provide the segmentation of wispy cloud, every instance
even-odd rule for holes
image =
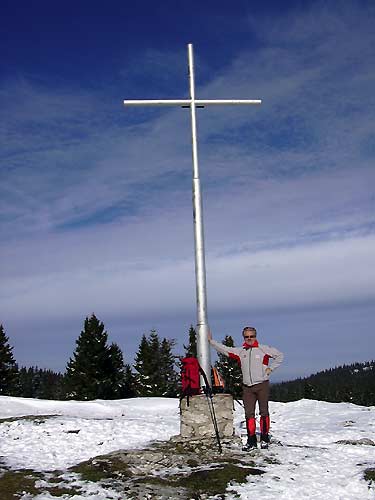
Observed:
[[[194,301],[194,278],[192,258],[177,258],[173,255],[168,256],[165,248],[163,257],[153,261],[140,255],[138,260],[133,254],[132,259],[121,259],[120,252],[111,255],[111,249],[101,245],[102,257],[87,254],[87,262],[83,265],[83,248],[77,248],[67,256],[63,250],[54,258],[58,262],[61,257],[66,261],[46,269],[22,274],[13,273],[9,279],[3,278],[2,308],[6,315],[14,316],[21,310],[23,315],[35,319],[39,317],[66,319],[79,315],[80,311],[105,310],[107,315],[118,315],[124,310],[128,318],[157,316],[163,311],[173,310],[175,314],[185,314],[192,309]],[[307,245],[291,246],[253,252],[245,251],[236,254],[219,256],[209,253],[208,264],[208,280],[210,292],[210,308],[213,313],[230,314],[248,309],[268,310],[323,306],[333,306],[373,301],[375,297],[374,287],[375,275],[373,260],[375,241],[373,235],[326,242],[314,242]],[[104,257],[106,252],[112,257],[108,261]],[[78,251],[79,258],[74,254]]]
[[[274,19],[271,28],[266,20],[257,24],[257,35],[263,46],[257,50],[244,49],[229,67],[198,91],[202,97],[262,97],[264,102],[261,108],[203,110],[199,115],[202,176],[210,188],[246,183],[251,187],[254,179],[264,178],[285,179],[308,174],[313,170],[347,170],[369,166],[374,139],[372,124],[374,108],[373,86],[375,77],[370,55],[375,39],[365,15],[354,15],[345,8],[341,17],[320,7],[304,13],[290,15],[291,30],[285,31]],[[6,116],[12,132],[5,138],[3,151],[9,150],[4,162],[7,175],[3,183],[5,215],[16,214],[19,221],[29,228],[34,218],[36,227],[56,227],[92,223],[97,215],[110,212],[121,217],[129,207],[129,216],[168,197],[171,189],[189,190],[190,163],[188,113],[181,110],[156,112],[155,118],[142,125],[138,121],[139,110],[126,110],[119,106],[115,114],[102,89],[87,91],[69,88],[54,90],[22,80],[14,88],[14,82],[7,82],[3,92]],[[170,62],[176,55],[147,51],[138,66],[132,64],[129,79],[136,85],[138,73],[175,66]],[[360,20],[367,37],[355,36],[348,41],[347,32]],[[159,186],[157,196],[153,196],[155,184]],[[178,59],[184,62],[185,54],[178,54]],[[149,93],[156,87],[151,80]],[[358,62],[358,53],[364,55]],[[114,120],[108,118],[112,111]]]

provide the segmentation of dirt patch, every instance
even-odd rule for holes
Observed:
[[[60,415],[26,415],[28,416],[11,417],[5,418],[1,418],[0,420],[0,424],[5,423],[7,423],[19,421],[30,421],[38,425],[41,424],[45,423],[46,420],[52,418],[58,417]]]
[[[178,475],[172,475],[168,477],[150,478],[144,480],[144,483],[150,486],[151,484],[159,486],[158,494],[167,489],[172,498],[177,498],[177,491],[180,498],[199,499],[208,496],[221,495],[223,499],[225,492],[228,486],[236,483],[244,483],[249,475],[260,475],[266,472],[259,469],[227,463],[224,463],[219,466],[200,470],[193,470],[189,473]]]
[[[39,483],[45,479],[45,475],[28,469],[20,470],[9,470],[3,469],[0,473],[0,496],[1,500],[14,500],[22,498],[26,494],[34,496],[46,492],[57,497],[65,495],[73,495],[79,493],[78,489],[67,485],[63,479],[55,477],[52,481],[56,484],[50,484],[47,486],[40,486]]]
[[[375,485],[375,468],[369,468],[364,471],[364,479],[370,483],[370,485]]]

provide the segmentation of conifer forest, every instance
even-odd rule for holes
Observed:
[[[178,356],[174,354],[175,343],[173,339],[163,338],[154,330],[142,335],[133,364],[125,363],[121,348],[115,343],[110,343],[108,334],[103,323],[94,314],[84,320],[83,328],[76,341],[75,349],[67,363],[65,373],[57,373],[50,369],[41,369],[36,366],[26,367],[19,367],[13,353],[13,348],[3,325],[0,325],[0,395],[57,400],[71,400],[118,399],[137,397],[179,397],[181,392],[180,375],[181,365],[180,358],[196,356],[196,331],[192,325],[188,331],[182,353]],[[271,400],[282,402],[295,401],[301,399],[312,399],[330,402],[348,402],[365,406],[375,406],[375,360],[357,363],[330,368],[307,377],[284,382],[271,384]],[[224,388],[213,385],[213,391],[230,393],[237,399],[241,399],[242,387],[241,369],[237,361],[219,353],[215,366],[224,382]],[[228,346],[234,346],[233,337],[228,335],[221,341]]]

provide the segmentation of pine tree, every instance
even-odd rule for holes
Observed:
[[[63,374],[54,372],[54,371],[47,369],[40,369],[40,384],[38,392],[34,397],[42,399],[53,400],[59,400],[63,399]]]
[[[149,374],[150,376],[150,384],[152,388],[152,392],[154,396],[159,396],[160,389],[159,389],[162,384],[161,367],[161,342],[157,333],[153,328],[150,333],[149,338],[150,354],[150,358],[148,363],[150,370]]]
[[[116,343],[112,343],[109,348],[109,365],[108,370],[111,374],[112,371],[111,383],[112,383],[111,389],[112,391],[111,399],[126,398],[132,392],[132,388],[130,386],[132,383],[132,377],[128,370],[130,366],[124,364],[123,354],[120,348]]]
[[[189,331],[189,342],[187,346],[183,346],[185,350],[185,357],[197,357],[197,335],[196,331],[192,325],[191,324]]]
[[[218,353],[218,360],[215,365],[224,380],[225,384],[224,392],[231,394],[237,399],[242,397],[242,375],[241,368],[237,360],[228,357],[224,354]],[[223,344],[229,347],[234,347],[234,342],[232,337],[227,335],[223,340]]]
[[[20,387],[18,396],[28,398],[33,398],[34,396],[33,384],[34,380],[34,371],[33,367],[27,368],[22,366],[19,372],[19,385]]]
[[[5,333],[4,329],[2,324],[0,324],[0,395],[16,395],[18,390],[18,367],[12,353],[13,348],[9,344],[9,340]]]
[[[125,363],[124,368],[125,389],[124,391],[123,398],[132,398],[136,396],[136,381],[135,376],[132,371],[132,368],[130,364],[126,364]]]
[[[171,397],[176,397],[178,392],[178,375],[175,369],[175,358],[172,351],[176,341],[164,339],[162,341],[160,351],[161,354],[160,359],[161,363],[160,368],[162,379],[161,383],[160,390],[162,396]]]
[[[174,358],[172,354],[172,349],[174,342],[166,339],[160,340],[156,331],[152,330],[148,338],[143,334],[135,359],[134,368],[136,372],[136,392],[138,396],[175,396],[177,393],[177,374],[174,369]]]
[[[153,390],[152,383],[152,370],[151,366],[153,362],[152,359],[152,354],[149,342],[145,334],[143,334],[141,340],[138,350],[136,354],[135,359],[134,368],[136,372],[135,379],[136,383],[135,384],[136,394],[139,396],[148,396],[152,395]]]
[[[86,318],[84,324],[84,328],[76,342],[76,349],[72,358],[68,361],[65,379],[66,398],[71,399],[85,400],[100,399],[113,399],[121,397],[125,388],[124,374],[124,367],[122,354],[117,344],[107,345],[108,335],[104,328],[104,324],[98,320],[94,314],[90,318]]]

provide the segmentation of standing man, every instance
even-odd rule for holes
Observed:
[[[211,332],[208,333],[208,339],[210,343],[217,351],[237,360],[241,366],[243,381],[243,399],[245,411],[246,423],[248,438],[244,451],[248,451],[253,448],[257,448],[255,413],[256,402],[258,401],[260,416],[261,448],[268,448],[270,421],[268,405],[269,395],[269,376],[282,362],[284,357],[283,353],[272,347],[263,344],[259,344],[257,340],[257,330],[253,327],[245,327],[242,333],[244,341],[242,347],[229,347],[215,341],[212,338]],[[272,361],[270,366],[269,364],[270,358]]]

